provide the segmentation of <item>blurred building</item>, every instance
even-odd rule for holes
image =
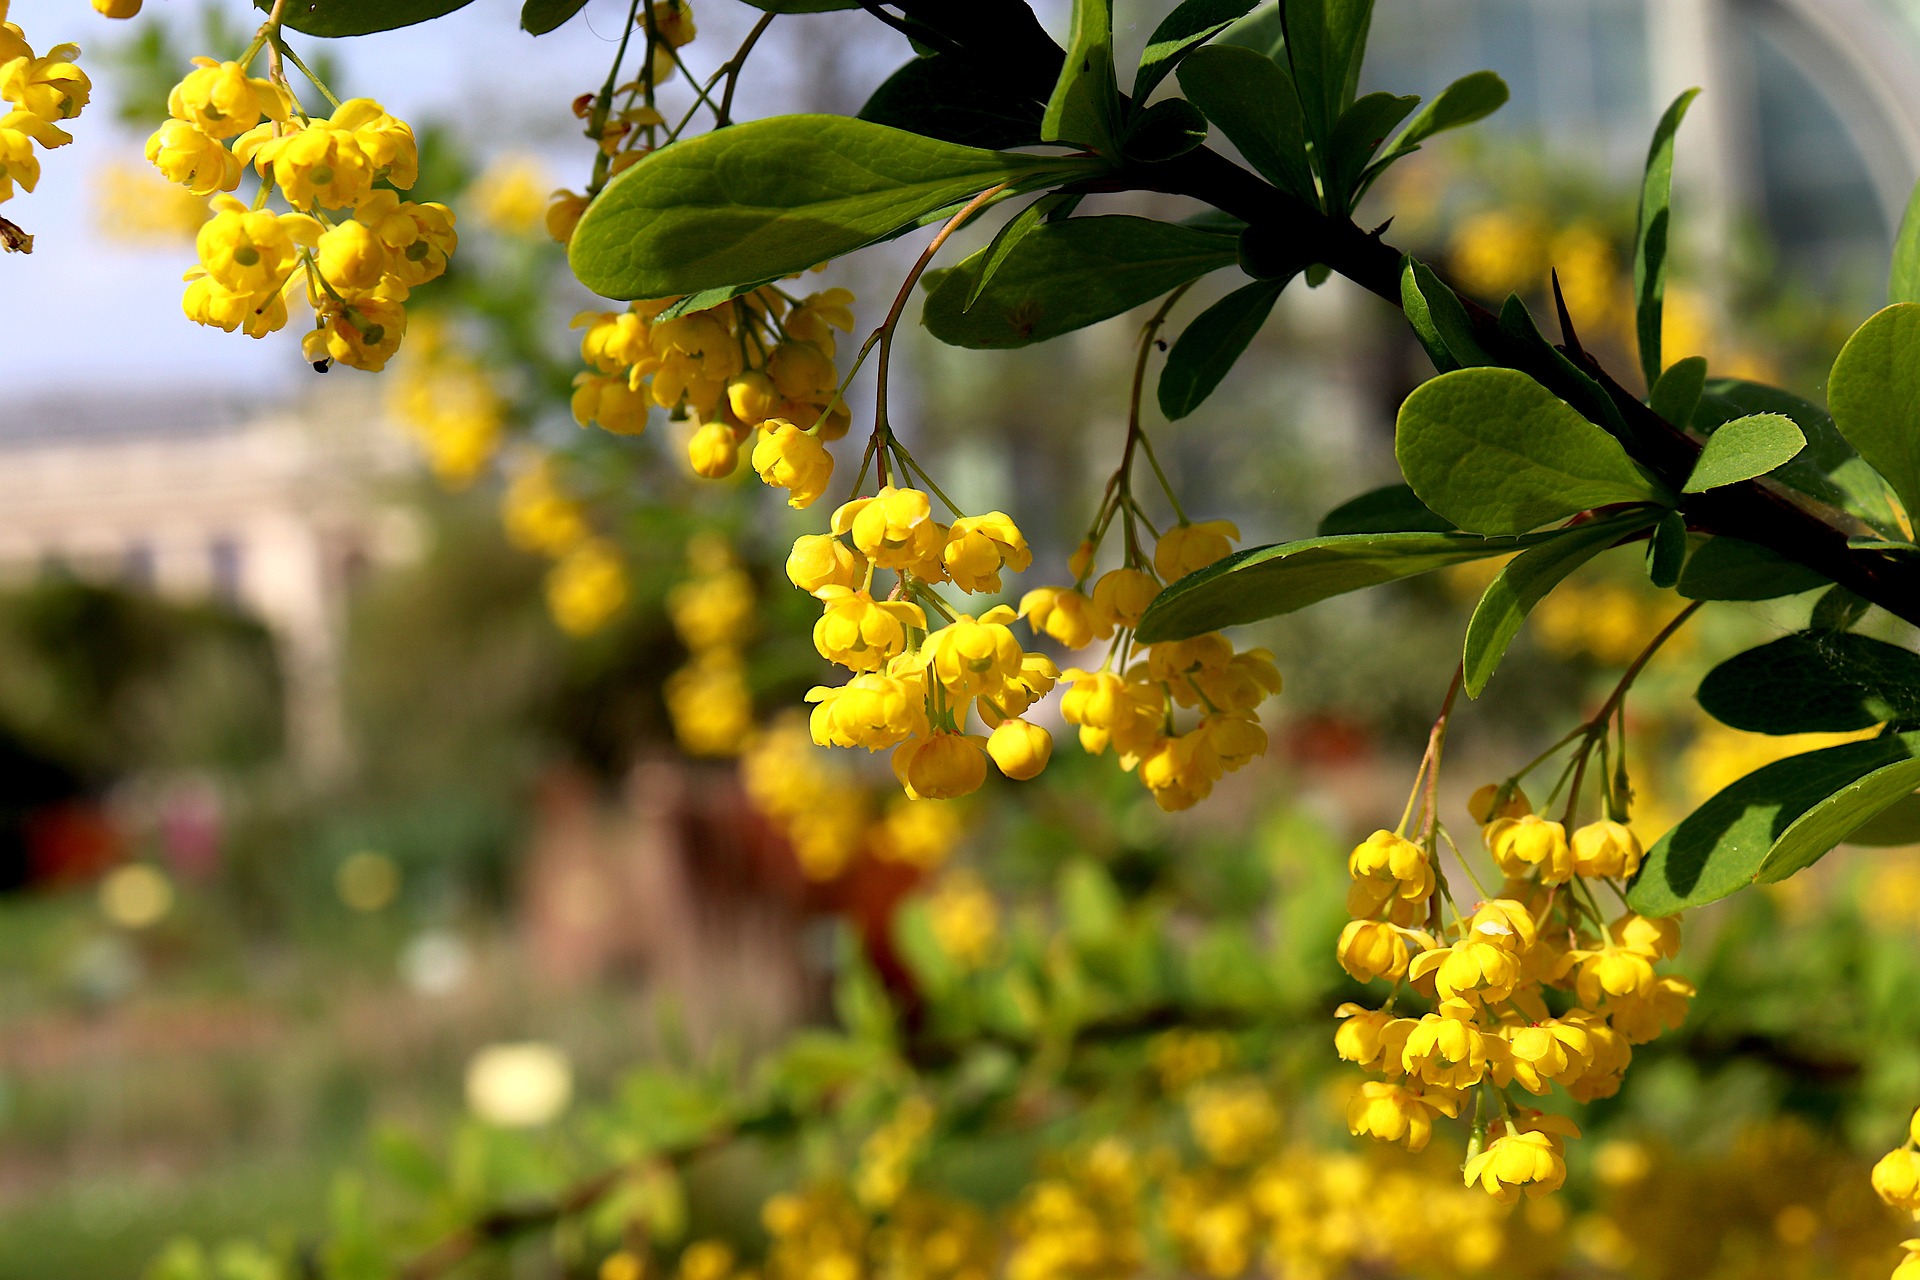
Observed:
[[[1789,267],[1818,282],[1880,270],[1920,166],[1920,5],[1911,0],[1397,0],[1379,5],[1368,75],[1371,83],[1432,92],[1452,77],[1486,66],[1503,74],[1513,91],[1513,102],[1485,128],[1534,137],[1553,150],[1603,162],[1611,177],[1630,181],[1643,163],[1653,123],[1669,101],[1690,85],[1703,89],[1683,131],[1676,175],[1692,206],[1684,212],[1702,244],[1724,243],[1734,218],[1757,216]]]
[[[259,618],[274,636],[285,691],[289,749],[304,768],[320,775],[337,768],[347,752],[339,688],[346,590],[361,567],[408,553],[412,526],[401,510],[379,497],[383,479],[411,465],[397,434],[382,428],[374,400],[357,388],[331,387],[327,397],[274,406],[192,393],[79,395],[0,403],[0,581],[19,583],[53,571],[182,599],[219,599]]]

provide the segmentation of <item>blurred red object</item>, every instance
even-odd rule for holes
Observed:
[[[82,882],[96,878],[122,859],[125,843],[121,833],[96,805],[80,800],[46,805],[27,814],[24,824],[31,881],[37,885],[58,885]]]

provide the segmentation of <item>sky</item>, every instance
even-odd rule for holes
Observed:
[[[226,391],[285,392],[312,375],[300,358],[297,332],[283,331],[259,341],[191,324],[180,311],[181,275],[195,261],[191,246],[133,247],[106,238],[95,227],[91,198],[101,166],[140,157],[147,131],[124,128],[112,116],[113,77],[100,51],[156,17],[183,31],[195,30],[203,0],[148,0],[144,12],[129,23],[113,22],[94,13],[86,0],[12,0],[10,15],[39,53],[62,41],[77,42],[96,87],[94,102],[69,127],[74,143],[43,155],[43,176],[36,192],[16,194],[3,211],[37,237],[32,255],[0,254],[0,396],[34,395],[99,387],[182,387]],[[572,97],[597,87],[605,72],[626,0],[590,0],[580,17],[538,40],[517,29],[520,0],[477,0],[456,14],[414,28],[334,41],[294,37],[295,52],[324,48],[342,69],[335,92],[374,97],[403,119],[454,121],[477,152],[531,151],[545,158],[557,184],[578,186],[592,155],[567,109]],[[695,1],[702,34],[687,55],[697,72],[716,65],[729,53],[754,12],[731,0]],[[767,57],[755,61],[758,78],[742,86],[741,102],[748,114],[805,86],[805,58],[782,57],[781,43],[770,33]],[[824,15],[786,23],[812,22],[815,40],[856,15]],[[241,25],[251,20],[245,0],[207,0]],[[891,63],[904,59],[905,45],[873,52]],[[875,63],[870,84],[884,74],[887,63]]]

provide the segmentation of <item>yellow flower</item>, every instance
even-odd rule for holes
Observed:
[[[625,378],[582,371],[575,376],[570,408],[575,420],[582,428],[592,423],[615,435],[641,435],[647,427],[651,405],[646,397],[632,389]]]
[[[514,235],[530,235],[543,225],[546,205],[546,174],[538,159],[527,155],[504,155],[495,157],[475,180],[468,193],[484,224],[498,232]]]
[[[238,329],[257,339],[280,329],[287,323],[288,315],[284,294],[279,291],[264,294],[236,293],[223,287],[206,274],[203,268],[196,267],[187,273],[188,287],[183,296],[183,312],[194,322],[232,332]]]
[[[319,225],[300,215],[278,215],[266,210],[251,210],[232,196],[218,195],[210,202],[215,214],[200,228],[195,241],[200,262],[213,281],[233,293],[257,297],[280,289],[295,269],[299,243],[317,241]]]
[[[704,423],[692,433],[687,446],[690,465],[696,474],[707,479],[723,479],[735,473],[740,459],[739,440],[735,433],[725,422],[715,420]]]
[[[926,648],[928,668],[956,703],[978,696],[993,694],[1020,674],[1024,654],[1007,624],[1016,615],[1006,606],[999,606],[976,618],[963,614],[930,636]]]
[[[389,114],[376,102],[369,98],[348,99],[340,105],[328,122],[332,128],[349,133],[377,172],[376,176],[403,190],[411,188],[417,179],[418,163],[417,145],[410,126]]]
[[[254,127],[263,117],[282,123],[290,117],[291,103],[286,91],[269,80],[249,77],[241,64],[200,57],[193,58],[196,70],[189,72],[170,92],[168,100],[169,115],[191,125],[210,138],[229,140]]]
[[[1611,820],[1585,824],[1573,832],[1570,843],[1574,874],[1587,877],[1629,878],[1637,872],[1643,856],[1642,846],[1632,831],[1623,824]]]
[[[333,127],[330,122],[315,119],[304,126],[260,125],[235,140],[234,152],[242,161],[253,164],[264,180],[270,176],[284,197],[297,209],[306,210],[317,206],[334,209],[352,208],[371,193],[376,168],[351,132]]]
[[[992,696],[979,702],[977,708],[983,721],[990,728],[996,727],[1004,720],[1019,716],[1049,693],[1061,674],[1054,663],[1044,654],[1029,652],[1023,654],[1017,673],[1004,678],[1002,685]]]
[[[1224,766],[1213,746],[1211,734],[1200,729],[1185,734],[1160,736],[1141,756],[1138,776],[1162,811],[1175,812],[1189,808],[1210,794],[1212,786],[1224,772]]]
[[[1564,1160],[1547,1134],[1536,1132],[1505,1133],[1491,1142],[1486,1150],[1468,1160],[1462,1173],[1467,1186],[1478,1184],[1502,1203],[1514,1204],[1524,1190],[1529,1199],[1554,1192],[1564,1183],[1566,1172]]]
[[[690,756],[727,757],[738,755],[753,728],[753,704],[743,665],[735,651],[715,648],[698,654],[685,666],[670,675],[663,684],[663,694],[678,744]]]
[[[566,189],[557,189],[551,193],[544,220],[548,234],[554,241],[563,245],[567,244],[585,211],[588,203],[587,197]]]
[[[1256,719],[1250,716],[1221,714],[1204,717],[1195,731],[1202,737],[1207,751],[1225,771],[1234,772],[1267,751],[1268,736]]]
[[[1225,519],[1191,524],[1181,523],[1160,537],[1154,550],[1154,566],[1161,579],[1169,583],[1216,562],[1231,553],[1231,542],[1241,538],[1237,526]]]
[[[1479,1082],[1488,1071],[1488,1051],[1484,1034],[1472,1024],[1474,1009],[1463,1001],[1450,1000],[1442,1003],[1437,1012],[1427,1014],[1409,1031],[1403,1054],[1403,1065],[1407,1073],[1429,1084],[1454,1089],[1465,1089]]]
[[[1505,800],[1501,800],[1502,784],[1489,783],[1477,788],[1468,800],[1468,811],[1474,822],[1483,825],[1496,818],[1517,818],[1532,813],[1531,805],[1523,790],[1516,786],[1506,789]]]
[[[1036,631],[1049,636],[1068,649],[1084,648],[1096,639],[1105,639],[1113,633],[1113,621],[1097,612],[1086,596],[1070,588],[1049,586],[1037,588],[1026,593],[1020,601],[1019,616],[1027,619]]]
[[[798,588],[811,594],[829,586],[853,589],[863,580],[866,570],[864,559],[834,535],[804,535],[796,539],[785,566],[788,577]]]
[[[1497,297],[1538,287],[1546,277],[1550,230],[1539,215],[1528,211],[1493,210],[1469,217],[1457,227],[1449,247],[1449,264],[1463,287],[1480,296]]]
[[[357,203],[353,219],[370,228],[377,239],[389,251],[388,270],[392,277],[409,289],[442,275],[458,242],[452,211],[437,202],[422,204],[403,200],[391,191],[375,191]]]
[[[847,334],[852,332],[854,321],[852,309],[854,294],[843,287],[812,293],[790,312],[783,325],[792,338],[813,344],[830,356],[835,350],[834,329]]]
[[[727,384],[728,404],[736,418],[747,425],[758,426],[765,420],[776,415],[782,399],[772,380],[763,370],[751,369],[736,375]]]
[[[1354,919],[1345,926],[1337,943],[1336,954],[1341,966],[1358,981],[1365,982],[1384,977],[1397,981],[1407,972],[1410,958],[1406,937],[1401,930],[1386,922]]]
[[[1031,553],[1021,532],[1006,513],[992,511],[979,516],[957,518],[949,530],[941,553],[947,576],[962,590],[968,592],[998,592],[1002,586],[1000,570],[1004,567],[1016,572],[1024,571],[1031,563]]]
[[[1485,843],[1503,873],[1510,876],[1523,876],[1537,867],[1544,882],[1550,884],[1564,883],[1573,875],[1572,855],[1563,825],[1528,814],[1517,818],[1497,818],[1487,826],[1483,834]]]
[[[1165,697],[1157,686],[1127,679],[1111,671],[1090,672],[1070,668],[1062,674],[1073,683],[1060,704],[1065,721],[1079,727],[1081,745],[1091,754],[1101,754],[1110,743],[1124,756],[1139,756],[1152,746],[1165,713]]]
[[[778,343],[768,357],[765,372],[780,396],[790,400],[821,403],[832,397],[838,387],[839,377],[833,362],[820,348],[811,343],[790,341]]]
[[[1471,933],[1452,945],[1424,952],[1414,959],[1408,971],[1416,983],[1431,973],[1435,990],[1441,999],[1496,1003],[1509,997],[1523,977],[1521,958],[1516,951],[1484,936]]]
[[[1038,776],[1048,764],[1052,749],[1052,739],[1046,729],[1023,720],[1015,718],[1004,720],[994,728],[987,741],[987,752],[1002,773],[1012,779],[1024,781]]]
[[[1917,1109],[1911,1119],[1909,1129],[1910,1141],[1920,1147],[1920,1109]]]
[[[1599,1010],[1608,999],[1635,998],[1651,995],[1656,983],[1656,976],[1648,958],[1638,952],[1618,947],[1608,946],[1597,950],[1576,949],[1568,953],[1567,970],[1575,974],[1575,990],[1582,1005],[1591,1010]]]
[[[387,269],[387,250],[367,225],[356,221],[347,221],[329,228],[319,237],[316,264],[323,278],[338,291],[344,293],[360,293],[376,288]]]
[[[588,537],[589,531],[582,508],[560,488],[552,464],[544,459],[517,474],[509,484],[503,499],[503,519],[509,540],[518,548],[559,556]]]
[[[814,743],[824,746],[863,747],[870,751],[892,747],[912,737],[923,737],[929,732],[925,707],[926,689],[923,681],[871,671],[854,676],[845,686],[813,688],[805,697],[816,706],[809,720]]]
[[[1151,575],[1135,568],[1117,568],[1106,573],[1095,583],[1091,598],[1093,609],[1100,616],[1111,619],[1121,627],[1135,627],[1148,607],[1161,591],[1160,583]]]
[[[572,317],[569,328],[584,329],[580,346],[581,358],[596,370],[611,374],[653,359],[649,325],[644,317],[630,310],[617,312],[583,311]]]
[[[218,191],[233,191],[238,185],[244,167],[239,159],[216,139],[186,121],[168,119],[148,139],[144,156],[170,181],[185,186],[195,195],[209,196]]]
[[[943,731],[904,742],[895,748],[891,761],[896,776],[909,796],[915,799],[953,799],[977,790],[986,777],[986,758],[979,737]]]
[[[1373,917],[1392,900],[1397,899],[1411,904],[1424,905],[1435,884],[1432,868],[1424,851],[1419,846],[1392,832],[1381,829],[1375,831],[1349,854],[1348,869],[1353,881],[1347,900],[1349,913],[1356,917]]]
[[[362,296],[351,300],[343,307],[325,307],[321,316],[323,325],[304,335],[302,345],[304,357],[315,364],[331,359],[355,368],[378,372],[398,349],[405,333],[407,318],[404,307],[400,303],[376,296]]]
[[[1637,1044],[1650,1042],[1666,1031],[1674,1029],[1683,1024],[1696,990],[1694,983],[1675,976],[1663,976],[1637,994],[1617,996],[1608,1001],[1607,1014],[1613,1028],[1630,1043]]]
[[[875,601],[867,591],[856,592],[843,587],[827,586],[814,593],[826,607],[813,632],[814,643],[823,658],[855,671],[875,671],[907,647],[909,630],[926,630],[924,610],[907,601]]]
[[[1503,1029],[1502,1036],[1507,1041],[1509,1053],[1495,1065],[1494,1080],[1501,1085],[1509,1077],[1534,1094],[1546,1094],[1551,1083],[1569,1084],[1585,1073],[1591,1061],[1591,1038],[1585,1029],[1572,1023],[1549,1020],[1538,1024]]]
[[[1618,944],[1653,959],[1669,959],[1678,953],[1681,943],[1681,927],[1678,917],[1650,918],[1630,913],[1619,917],[1609,928],[1610,937]]]
[[[1351,1134],[1404,1145],[1409,1152],[1418,1153],[1429,1144],[1435,1114],[1457,1116],[1459,1099],[1444,1091],[1427,1091],[1387,1081],[1365,1081],[1356,1092],[1347,1105],[1347,1122]]]
[[[37,140],[43,147],[53,148],[71,141],[71,136],[33,115],[23,111],[14,111],[0,117],[0,201],[11,197],[13,184],[17,182],[22,189],[31,192],[37,184],[41,170],[40,161],[32,148]]]
[[[1402,1056],[1406,1036],[1416,1024],[1412,1019],[1398,1018],[1387,1012],[1368,1010],[1349,1001],[1336,1008],[1336,1017],[1343,1019],[1335,1034],[1336,1051],[1342,1059],[1364,1067],[1374,1067],[1388,1075],[1401,1075],[1404,1071]]]
[[[127,19],[135,16],[141,11],[143,0],[91,0],[96,11],[106,17],[114,19]]]
[[[1920,1211],[1920,1152],[1909,1148],[1903,1148],[1888,1153],[1873,1168],[1871,1178],[1873,1190],[1890,1206],[1911,1211]]]
[[[762,425],[762,433],[753,453],[753,466],[764,482],[771,486],[789,490],[789,506],[799,509],[809,506],[824,492],[831,479],[834,465],[832,457],[818,438],[781,419],[769,418]]]
[[[626,568],[617,548],[605,539],[595,538],[582,542],[557,562],[547,576],[546,593],[549,610],[556,623],[571,635],[582,636],[601,629],[625,604],[629,594]]]
[[[1920,1280],[1920,1239],[1910,1239],[1902,1242],[1900,1247],[1907,1251],[1907,1255],[1897,1266],[1890,1280]]]
[[[879,568],[904,569],[931,557],[938,563],[937,554],[944,540],[938,524],[932,517],[930,500],[923,491],[885,486],[872,498],[860,498],[843,505],[833,515],[831,527],[834,534],[850,533],[854,546]]]

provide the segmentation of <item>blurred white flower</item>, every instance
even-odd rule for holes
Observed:
[[[566,1109],[572,1094],[572,1072],[569,1057],[558,1047],[541,1041],[491,1045],[477,1052],[468,1064],[465,1083],[468,1106],[480,1118],[497,1126],[520,1128],[543,1126],[553,1121]]]

